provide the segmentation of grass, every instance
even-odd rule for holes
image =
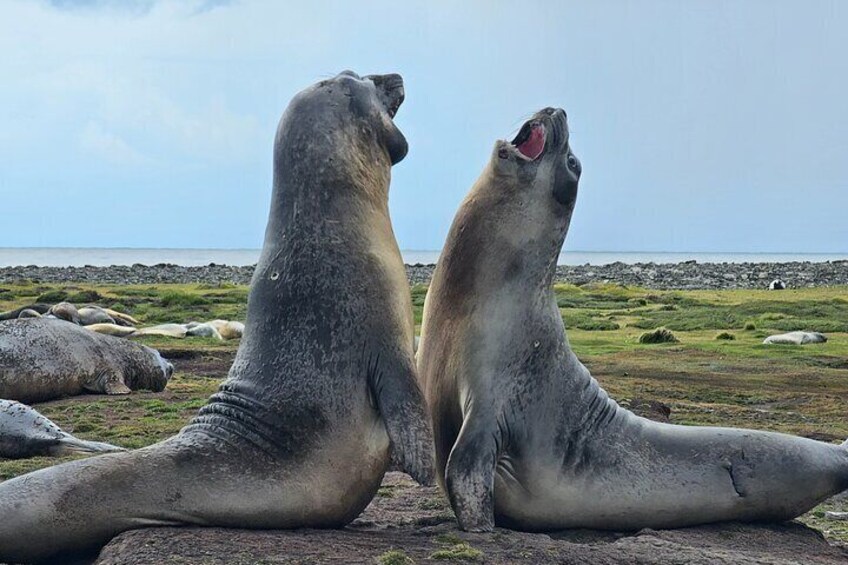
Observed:
[[[606,284],[558,285],[553,288],[573,350],[613,398],[655,400],[671,406],[671,423],[732,426],[783,432],[837,442],[848,438],[848,287],[790,289],[778,293],[756,290],[702,291],[660,291]],[[217,387],[229,366],[204,369],[206,360],[232,354],[236,345],[201,337],[182,340],[150,336],[142,341],[175,358],[194,356],[197,361],[177,373],[162,394],[139,392],[123,397],[85,396],[38,404],[36,408],[64,428],[85,439],[101,440],[132,448],[148,445],[178,432]],[[0,311],[26,305],[51,292],[66,297],[95,292],[100,298],[91,302],[121,310],[139,319],[144,325],[219,318],[245,320],[247,287],[230,285],[48,285],[21,281],[0,284]],[[793,329],[822,331],[828,334],[829,342],[796,347],[774,347],[761,344],[765,336]],[[848,542],[848,524],[823,519],[825,510],[847,511],[848,503],[839,503],[842,507],[820,506],[801,520],[824,531],[828,537]],[[22,461],[0,461],[0,480],[54,464],[65,459],[36,458]],[[680,342],[653,346],[638,343],[641,334],[659,327],[671,329]],[[458,538],[433,559],[473,559],[473,548],[456,550],[463,541]],[[416,324],[420,326],[426,286],[414,285],[411,291]],[[378,495],[393,498],[393,490],[383,488]],[[717,339],[720,333],[732,334],[736,339]],[[437,505],[438,501],[424,501],[421,505]]]
[[[414,564],[414,560],[401,550],[389,550],[378,556],[377,561],[380,565],[410,565]]]

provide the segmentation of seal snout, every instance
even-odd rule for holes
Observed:
[[[371,75],[365,78],[370,79],[374,84],[387,111],[393,119],[405,98],[405,93],[402,76],[397,73],[382,75]]]

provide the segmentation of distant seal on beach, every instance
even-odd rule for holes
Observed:
[[[783,281],[779,279],[774,279],[769,285],[769,290],[782,290],[786,289],[786,285]]]
[[[17,459],[39,456],[60,456],[77,453],[100,453],[126,451],[123,448],[106,443],[82,440],[63,431],[55,424],[32,408],[18,402],[0,399],[0,458]]]
[[[243,323],[235,321],[219,320],[214,320],[208,323],[217,330],[222,339],[226,340],[237,339],[242,337],[245,327]]]
[[[167,323],[137,329],[133,334],[137,336],[149,335],[171,337],[180,339],[186,337],[186,328],[183,324]]]
[[[90,305],[86,305],[78,309],[78,314],[81,325],[85,326],[103,323],[115,324],[116,320],[103,309],[99,307]]]
[[[275,141],[273,193],[263,249],[250,289],[246,330],[227,380],[194,419],[178,435],[154,446],[124,454],[111,454],[64,464],[0,482],[0,560],[35,560],[100,546],[122,530],[148,526],[185,524],[247,528],[341,527],[358,515],[375,495],[393,453],[404,469],[422,483],[433,478],[432,441],[424,399],[416,381],[412,349],[414,323],[409,285],[389,217],[388,198],[391,166],[405,156],[408,145],[392,119],[404,96],[400,75],[359,76],[346,71],[298,93],[282,117]]]
[[[565,112],[548,108],[526,122],[513,142],[499,141],[487,166],[460,208],[450,230],[426,298],[418,360],[419,375],[433,415],[438,473],[463,530],[490,531],[495,524],[522,530],[581,528],[628,530],[678,527],[721,521],[780,521],[797,517],[831,495],[848,488],[848,442],[840,446],[781,434],[738,429],[670,425],[639,418],[612,401],[571,351],[551,285],[574,206],[582,166],[571,151]]]
[[[119,337],[127,337],[132,335],[136,332],[136,328],[129,326],[123,326],[112,323],[98,323],[96,324],[91,324],[84,326],[86,329],[97,333]]]
[[[74,305],[68,302],[60,302],[51,307],[44,316],[53,317],[76,324],[80,324],[79,312]]]
[[[223,339],[217,329],[209,323],[191,323],[186,325],[186,336],[199,337],[212,337],[221,340]]]
[[[86,328],[55,319],[42,318],[0,322],[0,398],[30,403],[86,393],[126,394],[133,390],[143,389],[155,391],[163,390],[173,371],[173,366],[154,350],[141,344],[95,333]]]
[[[20,319],[35,318],[39,318],[43,316],[37,311],[33,309],[26,308],[26,309],[21,310],[17,318]]]
[[[766,344],[795,345],[801,345],[815,343],[823,343],[827,342],[827,337],[820,333],[816,332],[795,331],[787,333],[769,336],[762,342]]]
[[[42,315],[47,313],[51,307],[51,304],[41,303],[35,303],[12,310],[0,313],[0,321],[7,320],[18,319],[21,313],[27,310],[32,310]]]

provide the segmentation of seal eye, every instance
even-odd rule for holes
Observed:
[[[569,155],[567,161],[568,167],[573,171],[578,174],[580,173],[580,164],[574,155]]]

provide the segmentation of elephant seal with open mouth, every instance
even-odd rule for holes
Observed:
[[[589,528],[629,530],[676,527],[728,520],[753,521],[785,521],[805,512],[829,496],[848,488],[848,443],[839,446],[782,434],[739,429],[679,426],[652,422],[619,407],[600,387],[570,349],[551,284],[575,203],[581,166],[570,149],[566,115],[561,109],[543,109],[523,126],[514,142],[498,141],[491,159],[456,215],[426,297],[418,359],[419,376],[432,411],[438,471],[462,529],[488,531],[496,524],[523,530]]]
[[[406,156],[407,142],[392,120],[405,95],[400,75],[359,76],[346,71],[298,93],[282,117],[276,137],[272,202],[263,249],[251,286],[245,332],[227,381],[180,434],[153,446],[125,454],[111,454],[73,462],[18,477],[0,485],[0,560],[34,560],[100,546],[122,530],[155,525],[211,525],[240,528],[341,527],[358,515],[374,496],[390,461],[390,449],[408,473],[425,484],[433,479],[432,437],[423,396],[416,381],[412,349],[414,324],[409,286],[389,217],[388,200],[391,166]]]

